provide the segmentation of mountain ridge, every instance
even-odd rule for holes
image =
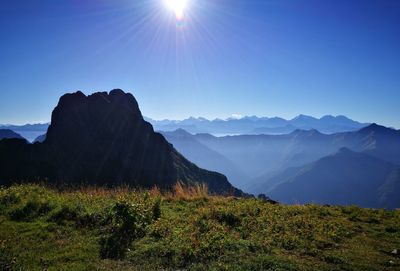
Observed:
[[[334,116],[330,115],[326,115],[320,118],[317,118],[301,114],[294,118],[287,120],[282,118],[276,117],[271,118],[267,117],[247,116],[240,118],[233,118],[209,120],[201,117],[197,118],[192,117],[182,120],[170,120],[166,119],[159,121],[149,118],[146,119],[154,125],[156,130],[171,131],[182,128],[192,133],[210,133],[215,135],[222,134],[246,134],[269,133],[289,133],[297,129],[316,129],[325,133],[331,133],[357,130],[368,125],[368,123],[361,123],[350,119],[342,115]]]
[[[222,119],[216,118],[211,120],[203,117],[191,117],[181,120],[171,120],[167,119],[161,120],[155,120],[145,116],[144,119],[152,124],[156,131],[173,131],[180,128],[184,129],[193,134],[202,133],[209,133],[215,135],[256,134],[283,134],[290,133],[298,129],[304,130],[315,129],[328,134],[339,132],[353,131],[369,125],[369,123],[362,123],[352,120],[345,116],[341,115],[336,116],[326,115],[318,118],[301,114],[291,119],[286,119],[278,117],[270,117],[246,116],[239,118],[230,118]],[[50,123],[40,123],[36,124],[16,125],[0,125],[0,127],[10,129],[20,134],[32,142],[39,136],[45,134]],[[304,120],[308,120],[310,123],[304,123]]]

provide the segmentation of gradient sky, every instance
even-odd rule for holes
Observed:
[[[88,94],[95,91],[121,88],[134,94],[144,115],[157,119],[181,119],[191,116],[203,116],[209,118],[228,117],[232,114],[248,115],[292,117],[301,113],[318,117],[327,114],[337,115],[342,114],[362,122],[374,122],[400,128],[400,1],[302,0],[191,0],[183,21],[177,23],[172,12],[167,9],[163,0],[2,0],[0,6],[0,123],[49,122],[52,110],[62,93],[80,90]]]

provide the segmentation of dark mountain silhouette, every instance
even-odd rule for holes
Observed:
[[[20,139],[24,139],[21,135],[9,129],[0,129],[0,140],[3,139],[15,138]]]
[[[240,188],[245,185],[249,178],[244,173],[240,171],[238,166],[222,155],[199,142],[193,135],[182,129],[171,132],[162,132],[166,139],[181,153],[187,158],[199,166],[206,169],[220,172],[227,176],[230,182],[235,186]]]
[[[162,188],[169,188],[179,181],[185,184],[191,184],[202,182],[207,184],[211,192],[221,194],[231,194],[240,195],[241,191],[234,188],[222,174],[201,169],[189,161],[176,151],[165,139],[161,134],[154,132],[150,123],[144,121],[135,98],[130,94],[117,89],[110,92],[100,92],[87,96],[80,92],[62,96],[52,114],[51,124],[48,129],[46,139],[41,143],[29,144],[22,140],[8,139],[0,141],[0,164],[5,166],[0,172],[0,179],[3,184],[18,181],[27,181],[46,180],[50,182],[77,185],[81,184],[108,185],[128,184],[132,186],[147,187],[158,186]]]
[[[265,184],[269,183],[265,189],[270,191],[266,194],[274,199],[284,203],[295,204],[313,203],[343,205],[350,205],[354,204],[365,207],[382,208],[398,208],[400,205],[400,166],[390,163],[363,153],[354,152],[346,148],[341,148],[336,154],[325,157],[313,163],[308,164],[301,167],[288,169],[269,179]]]
[[[148,118],[147,120],[152,123],[156,130],[165,131],[173,131],[180,128],[192,133],[209,133],[214,135],[239,134],[280,134],[289,133],[297,129],[316,129],[324,133],[333,133],[351,131],[357,130],[368,125],[360,122],[354,121],[344,116],[325,116],[320,119],[304,115],[300,115],[295,118],[288,120],[277,117],[271,118],[265,117],[249,116],[238,119],[235,118],[208,120],[204,118],[189,118],[181,121],[173,120],[166,120],[158,121]]]

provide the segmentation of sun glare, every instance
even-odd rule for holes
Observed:
[[[188,0],[165,0],[166,6],[175,13],[175,16],[177,20],[182,20],[184,16],[184,12],[187,5]]]

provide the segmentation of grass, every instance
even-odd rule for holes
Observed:
[[[206,198],[208,197],[208,188],[206,184],[199,184],[192,186],[186,186],[180,182],[177,182],[174,187],[173,192],[175,192],[171,195],[168,196],[177,199],[190,200]]]
[[[132,191],[127,188],[110,189],[96,188],[85,188],[73,191],[57,191],[37,185],[21,185],[0,189],[0,270],[378,270],[400,270],[400,258],[390,252],[400,248],[400,212],[346,207],[308,205],[304,206],[293,206],[275,205],[256,199],[245,199],[214,197],[208,196],[206,186],[186,187],[178,183],[173,193],[163,194],[156,187],[149,191]]]

